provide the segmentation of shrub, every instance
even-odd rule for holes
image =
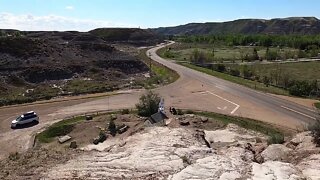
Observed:
[[[276,60],[280,58],[279,55],[278,51],[276,50],[271,50],[268,48],[267,47],[265,58],[268,60]]]
[[[145,94],[144,94],[141,96],[138,104],[136,104],[136,107],[138,111],[138,115],[145,117],[148,117],[157,112],[158,112],[158,106],[160,102],[161,99],[158,94],[151,92],[153,91],[149,91]]]
[[[113,119],[111,119],[109,123],[108,130],[109,130],[111,135],[114,136],[116,135],[116,130],[117,132],[116,126]]]
[[[312,90],[312,86],[306,81],[294,81],[289,89],[288,89],[290,94],[296,96],[309,96]]]
[[[183,115],[184,114],[182,110],[181,109],[177,109],[177,115]]]
[[[247,65],[246,65],[244,66],[243,67],[243,75],[245,79],[249,79],[253,76],[253,72],[251,71]]]
[[[234,76],[240,76],[240,71],[237,69],[231,69],[230,72],[231,75]]]
[[[309,129],[308,127],[309,131],[311,131],[311,133],[314,139],[313,140],[314,143],[318,145],[316,146],[320,146],[320,122],[318,119],[318,121],[310,126],[309,125]]]
[[[129,114],[130,113],[129,109],[123,109],[121,112],[121,114],[125,115],[123,114]]]
[[[105,141],[107,138],[106,134],[102,131],[100,131],[99,136],[99,142],[101,142],[101,143]]]
[[[168,50],[163,53],[164,57],[169,58],[175,58],[175,55],[169,50]]]
[[[217,67],[217,71],[221,72],[225,72],[226,70],[226,69],[225,65],[222,64],[218,64]]]
[[[282,134],[271,134],[268,140],[268,144],[270,145],[271,144],[283,144],[284,142],[284,135]]]
[[[268,76],[264,76],[263,78],[263,82],[267,88],[270,84],[270,80],[271,81],[269,77]]]
[[[195,49],[192,53],[190,57],[190,61],[195,64],[203,64],[206,60],[206,56],[204,52],[199,50],[200,49]]]
[[[15,153],[11,153],[9,154],[9,158],[11,161],[15,161],[19,159],[20,157],[19,153],[17,152],[13,152]]]
[[[190,110],[186,110],[186,112],[184,113],[189,114],[194,114],[194,111]]]

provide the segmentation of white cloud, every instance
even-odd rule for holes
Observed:
[[[68,10],[74,10],[74,7],[72,6],[66,6],[65,9]]]
[[[106,21],[106,20],[82,19],[53,15],[39,16],[29,15],[17,15],[10,13],[0,13],[0,29],[14,29],[32,31],[54,31],[52,30],[61,31],[71,30],[84,31],[88,31],[96,28],[107,27],[137,27],[132,25],[122,23]]]

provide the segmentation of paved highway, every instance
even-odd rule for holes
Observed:
[[[147,54],[154,60],[178,72],[182,79],[195,80],[200,82],[205,88],[202,90],[203,94],[206,92],[217,97],[219,99],[224,99],[230,102],[235,105],[236,111],[230,111],[231,114],[241,115],[241,113],[235,113],[237,112],[246,111],[241,104],[252,103],[255,107],[264,109],[270,112],[266,117],[262,117],[258,115],[261,111],[255,111],[243,113],[249,115],[249,117],[254,117],[268,121],[267,119],[277,118],[282,116],[279,120],[286,118],[286,120],[276,123],[285,126],[289,123],[295,122],[297,127],[300,121],[301,124],[311,123],[315,121],[317,114],[314,109],[280,98],[276,96],[265,93],[260,92],[244,87],[234,83],[217,78],[185,67],[174,63],[172,61],[166,60],[160,57],[156,53],[156,51],[164,46],[164,45],[148,50]],[[248,111],[250,108],[245,107]],[[257,115],[253,114],[257,113]]]

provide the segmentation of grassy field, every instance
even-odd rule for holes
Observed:
[[[206,44],[181,43],[177,43],[172,45],[167,48],[160,50],[159,49],[159,54],[163,57],[169,57],[172,59],[179,61],[189,61],[190,57],[196,48],[197,49],[198,49],[206,54],[212,54],[214,49],[214,57],[215,61],[241,61],[242,57],[246,55],[247,54],[249,55],[253,53],[254,48],[256,48],[257,52],[260,57],[265,57],[267,48],[263,47],[241,46],[234,47],[224,46],[218,46],[216,47],[212,45]],[[284,48],[280,49],[275,47],[269,48],[270,51],[278,51],[280,55],[284,57],[287,54],[293,53],[297,53],[299,51],[298,50],[290,48]],[[170,51],[168,51],[168,48],[170,48]]]
[[[266,76],[270,76],[271,72],[279,71],[283,74],[287,74],[291,79],[298,80],[307,80],[311,81],[320,79],[320,64],[319,60],[314,62],[285,63],[281,64],[277,63],[271,64],[263,64],[255,63],[249,66],[255,73],[261,77]],[[176,43],[170,47],[171,49],[169,54],[172,56],[171,58],[178,61],[189,61],[191,55],[195,48],[199,48],[202,51],[208,53],[212,52],[212,47],[206,44],[194,44]],[[216,47],[215,50],[214,56],[217,61],[222,59],[227,60],[229,59],[234,60],[239,60],[241,56],[239,51],[249,52],[253,51],[253,47]],[[258,48],[258,52],[259,56],[265,56],[265,48]],[[241,69],[240,65],[230,64],[224,64],[228,67]],[[165,57],[166,48],[165,48],[158,51],[159,55]],[[286,51],[297,51],[289,48],[284,48],[282,54]]]
[[[310,81],[315,80],[319,80],[320,78],[320,61],[315,61],[317,62],[304,62],[294,63],[274,64],[257,64],[250,66],[259,76],[266,76],[275,71],[279,71],[283,74],[287,74],[289,75],[291,79],[300,80],[308,80]],[[234,67],[239,67],[239,65],[234,65]],[[230,67],[233,66],[232,64]]]
[[[233,76],[228,74],[222,73],[205,68],[197,66],[187,63],[178,63],[189,68],[208,74],[222,79],[236,83],[250,88],[265,92],[270,93],[282,95],[289,95],[288,91],[287,91],[283,89],[271,86],[266,86],[262,83],[245,79],[240,77]]]

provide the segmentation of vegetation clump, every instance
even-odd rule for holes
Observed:
[[[318,117],[318,120],[308,128],[311,132],[314,139],[313,140],[316,145],[317,143],[317,146],[320,146],[320,120]]]
[[[108,128],[109,131],[112,136],[115,136],[117,132],[116,124],[115,124],[113,119],[111,119],[109,123]]]
[[[138,104],[136,104],[136,107],[138,111],[138,115],[141,116],[145,117],[149,117],[153,114],[157,112],[158,112],[158,110],[159,104],[161,99],[159,95],[151,91],[149,91],[145,94],[144,94],[141,96]]]

